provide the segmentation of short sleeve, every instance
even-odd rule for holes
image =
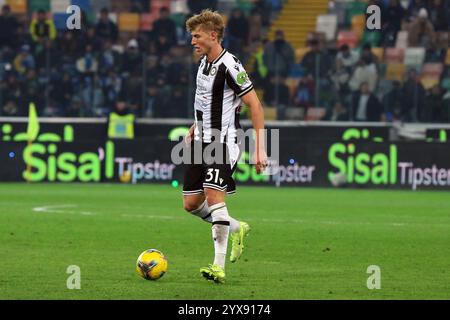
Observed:
[[[253,85],[246,72],[239,60],[235,59],[233,62],[226,65],[227,69],[226,74],[226,80],[227,84],[234,92],[238,97],[242,97],[253,89]]]

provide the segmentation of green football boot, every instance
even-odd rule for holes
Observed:
[[[225,281],[225,272],[223,268],[221,266],[217,265],[209,265],[208,267],[204,267],[200,269],[200,272],[203,277],[214,282],[223,284]]]
[[[230,257],[230,261],[233,263],[237,261],[241,256],[244,248],[244,237],[248,236],[248,235],[250,231],[250,227],[247,223],[243,222],[240,222],[240,230],[237,232],[230,234],[232,242],[232,245]]]

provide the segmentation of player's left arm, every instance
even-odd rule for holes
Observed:
[[[264,113],[262,105],[254,89],[251,90],[251,91],[241,97],[241,99],[249,108],[251,113],[251,117],[254,130],[255,130],[256,146],[254,157],[255,165],[257,172],[260,173],[264,170],[267,165],[267,157],[265,145],[264,120]]]

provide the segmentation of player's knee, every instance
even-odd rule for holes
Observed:
[[[220,192],[215,190],[211,190],[206,192],[206,196],[207,202],[209,206],[212,206],[216,204],[225,202],[225,192]]]
[[[185,211],[190,213],[195,210],[198,209],[199,205],[198,203],[190,201],[185,201],[184,200],[183,205]]]
[[[186,212],[191,212],[195,210],[196,208],[190,203],[185,203],[187,202],[183,203],[183,207]]]

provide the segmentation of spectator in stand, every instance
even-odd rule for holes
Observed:
[[[81,99],[82,103],[82,116],[93,117],[91,116],[97,117],[106,116],[109,110],[104,109],[104,98],[102,89],[99,77],[95,75],[93,77],[85,78],[84,81],[84,85],[81,91],[78,95]]]
[[[102,46],[102,42],[99,39],[96,34],[95,28],[94,27],[90,27],[88,28],[87,28],[85,33],[81,36],[79,40],[82,46],[85,47],[88,45],[92,47],[92,52],[97,53],[101,50]]]
[[[131,39],[128,43],[127,48],[122,58],[123,63],[122,64],[122,74],[124,77],[128,77],[132,75],[141,75],[143,71],[141,70],[143,69],[142,62],[143,64],[142,56],[139,51],[139,45],[136,39]]]
[[[314,106],[314,85],[315,87],[314,79],[310,76],[299,79],[299,84],[295,90],[293,99],[293,103],[296,107],[300,107],[305,109],[305,114],[307,109],[308,108]]]
[[[326,117],[325,115],[325,120],[330,121],[349,121],[349,115],[347,110],[344,106],[342,102],[343,101],[338,100],[333,104],[333,108],[327,112]]]
[[[421,110],[425,103],[425,90],[420,80],[420,76],[415,69],[410,69],[408,72],[407,78],[403,85],[402,90],[402,120],[408,122],[417,122],[421,113]]]
[[[270,4],[267,0],[255,0],[254,3],[254,10],[257,10],[261,16],[262,22],[262,26],[266,27],[270,25],[270,21],[272,12],[271,2]]]
[[[100,73],[105,74],[109,72],[111,70],[119,70],[121,61],[120,60],[120,55],[117,51],[113,50],[112,44],[111,40],[107,39],[103,41],[103,48],[100,52],[99,59],[99,69]]]
[[[51,91],[50,95],[60,116],[66,116],[66,110],[68,110],[71,104],[71,102],[74,92],[74,87],[71,79],[71,75],[69,73],[65,72],[62,77],[63,78],[58,78],[53,82]]]
[[[74,33],[70,30],[69,30],[65,32],[64,32],[62,36],[58,38],[57,43],[58,50],[61,54],[64,60],[71,62],[75,61],[75,60],[79,55],[81,50],[79,41],[74,37]]]
[[[113,68],[112,68],[107,71],[106,77],[105,75],[101,80],[102,84],[101,84],[103,92],[104,100],[104,107],[110,111],[119,97],[123,89],[123,82],[120,76],[115,72]]]
[[[377,56],[372,52],[372,48],[371,45],[366,43],[366,44],[363,45],[360,57],[360,61],[362,59],[368,59],[366,60],[371,62],[369,63],[374,63],[378,71],[378,67],[380,62]]]
[[[401,29],[403,19],[405,15],[405,11],[399,1],[400,0],[390,0],[389,4],[385,10],[384,9],[381,16],[382,18],[382,22],[381,43],[387,46],[394,46],[396,41],[397,34]]]
[[[47,19],[47,13],[43,10],[39,10],[37,14],[37,18],[32,20],[30,27],[30,33],[34,42],[38,44],[44,45],[47,40],[55,40],[57,34],[55,26],[52,19]]]
[[[445,104],[443,98],[443,93],[441,88],[439,84],[433,86],[427,95],[425,101],[420,118],[421,122],[426,122],[441,123],[445,121]]]
[[[392,88],[383,98],[383,102],[384,112],[386,116],[386,120],[390,122],[393,121],[400,120],[402,112],[402,92],[401,83],[398,81],[394,81]]]
[[[23,94],[22,87],[16,75],[11,71],[6,77],[6,81],[2,86],[1,93],[3,105],[1,107],[2,111],[2,115],[9,116],[25,116],[26,113],[22,101]]]
[[[268,104],[275,107],[277,110],[277,119],[281,120],[285,120],[285,116],[286,108],[290,105],[289,96],[290,98],[289,90],[285,82],[285,78],[273,74],[269,76],[270,82],[269,86],[265,89],[264,99],[266,102]]]
[[[186,103],[188,96],[187,88],[181,85],[176,85],[171,88],[172,95],[170,99],[168,99],[168,103],[167,108],[165,108],[163,116],[166,118],[186,118],[188,109]]]
[[[349,82],[350,89],[354,92],[360,90],[362,84],[366,83],[370,92],[374,92],[377,86],[378,78],[378,74],[377,69],[375,63],[373,63],[369,57],[366,56],[361,58]]]
[[[83,78],[92,78],[97,73],[98,69],[98,62],[93,52],[92,47],[91,45],[87,45],[85,49],[85,54],[77,60],[76,65],[77,71],[81,74]]]
[[[128,104],[132,113],[137,117],[141,116],[142,112],[142,106],[145,101],[142,101],[143,97],[142,88],[141,89],[142,81],[142,77],[139,75],[132,75],[126,79],[123,86],[124,92],[123,90],[125,100]]]
[[[196,14],[200,13],[203,9],[208,9],[208,8],[214,11],[218,8],[217,7],[218,0],[187,0],[187,4],[189,9],[191,13]]]
[[[352,112],[353,120],[358,121],[372,121],[377,122],[381,120],[382,111],[382,107],[378,99],[372,92],[369,88],[369,84],[367,82],[363,82],[360,87],[360,90],[353,95]]]
[[[160,118],[164,117],[164,110],[168,107],[167,100],[159,89],[155,81],[149,84],[147,88],[145,104],[143,111],[142,116],[146,118]]]
[[[229,43],[228,47],[230,51],[234,53],[242,59],[244,55],[243,51],[248,44],[249,28],[249,24],[247,19],[241,9],[236,8],[232,10],[230,19],[228,20],[227,27],[227,36]]]
[[[19,26],[17,19],[11,14],[11,10],[9,5],[4,5],[2,8],[2,13],[0,16],[0,48],[7,46],[12,48],[16,46],[16,39],[17,33]]]
[[[32,69],[28,69],[26,75],[26,77],[23,82],[23,105],[26,109],[32,101],[34,103],[38,112],[43,109],[44,104],[43,101],[43,94],[42,96],[43,89],[40,82],[38,80],[36,70]]]
[[[266,86],[268,71],[267,67],[264,62],[264,55],[265,47],[268,42],[269,41],[267,39],[259,40],[256,46],[258,48],[254,54],[255,59],[254,66],[254,71],[249,75],[255,87],[265,88]]]
[[[174,46],[173,45],[169,40],[166,34],[159,34],[155,42],[155,45],[157,56],[161,58],[169,54],[170,49]]]
[[[301,64],[305,69],[306,75],[312,76],[316,81],[320,80],[315,78],[318,77],[324,79],[331,73],[332,65],[331,57],[325,51],[320,48],[319,41],[316,39],[311,39],[309,42],[310,47],[310,51],[307,52],[303,58]]]
[[[406,14],[408,19],[410,22],[414,20],[417,16],[422,8],[427,9],[427,5],[426,0],[410,0],[409,3]]]
[[[448,90],[443,96],[444,109],[443,114],[443,122],[448,123],[450,122],[450,90]]]
[[[350,50],[349,46],[347,44],[343,44],[339,49],[339,51],[337,55],[336,56],[336,64],[338,64],[339,63],[341,67],[345,68],[347,72],[352,72],[355,66],[359,59],[359,57],[357,53]]]
[[[416,19],[410,24],[409,29],[409,34],[408,38],[410,47],[417,47],[434,48],[436,41],[436,36],[433,25],[428,18],[428,13],[426,9],[422,8],[419,13]]]
[[[285,40],[284,36],[284,32],[281,30],[277,30],[275,36],[275,41],[268,43],[265,48],[264,57],[264,63],[268,70],[268,72],[276,76],[288,77],[293,66],[295,61],[294,51],[291,45]]]
[[[343,60],[337,58],[336,63],[336,68],[334,73],[331,77],[332,83],[334,87],[334,90],[341,101],[348,102],[351,91],[349,87],[349,81],[353,72],[351,67],[344,67]]]
[[[164,7],[160,9],[160,15],[159,19],[154,22],[153,27],[153,37],[157,42],[163,36],[166,38],[165,42],[169,48],[177,44],[177,36],[176,25],[174,21],[170,19],[170,12],[168,8]]]
[[[109,12],[107,8],[102,8],[100,13],[100,17],[98,23],[96,24],[95,31],[96,35],[103,41],[107,41],[108,40],[113,42],[117,42],[118,38],[118,28],[116,24],[109,18]]]
[[[28,45],[23,45],[19,53],[14,60],[14,68],[16,72],[20,75],[25,75],[26,72],[31,69],[36,69],[36,64],[35,59],[32,54],[31,56],[30,50],[30,46]]]
[[[435,32],[436,31],[449,31],[449,21],[448,12],[444,2],[441,0],[432,0],[429,6],[429,10],[428,10],[431,23],[433,24]]]
[[[60,52],[56,48],[55,42],[48,40],[47,39],[42,46],[40,45],[35,48],[35,54],[34,54],[36,61],[36,66],[38,70],[43,70],[49,68],[58,68],[61,60],[61,56]]]
[[[261,13],[255,8],[253,8],[250,15],[248,19],[249,30],[248,31],[249,35],[248,36],[248,43],[251,45],[255,43],[255,42],[259,42],[262,38],[262,29],[263,31],[262,17]]]

